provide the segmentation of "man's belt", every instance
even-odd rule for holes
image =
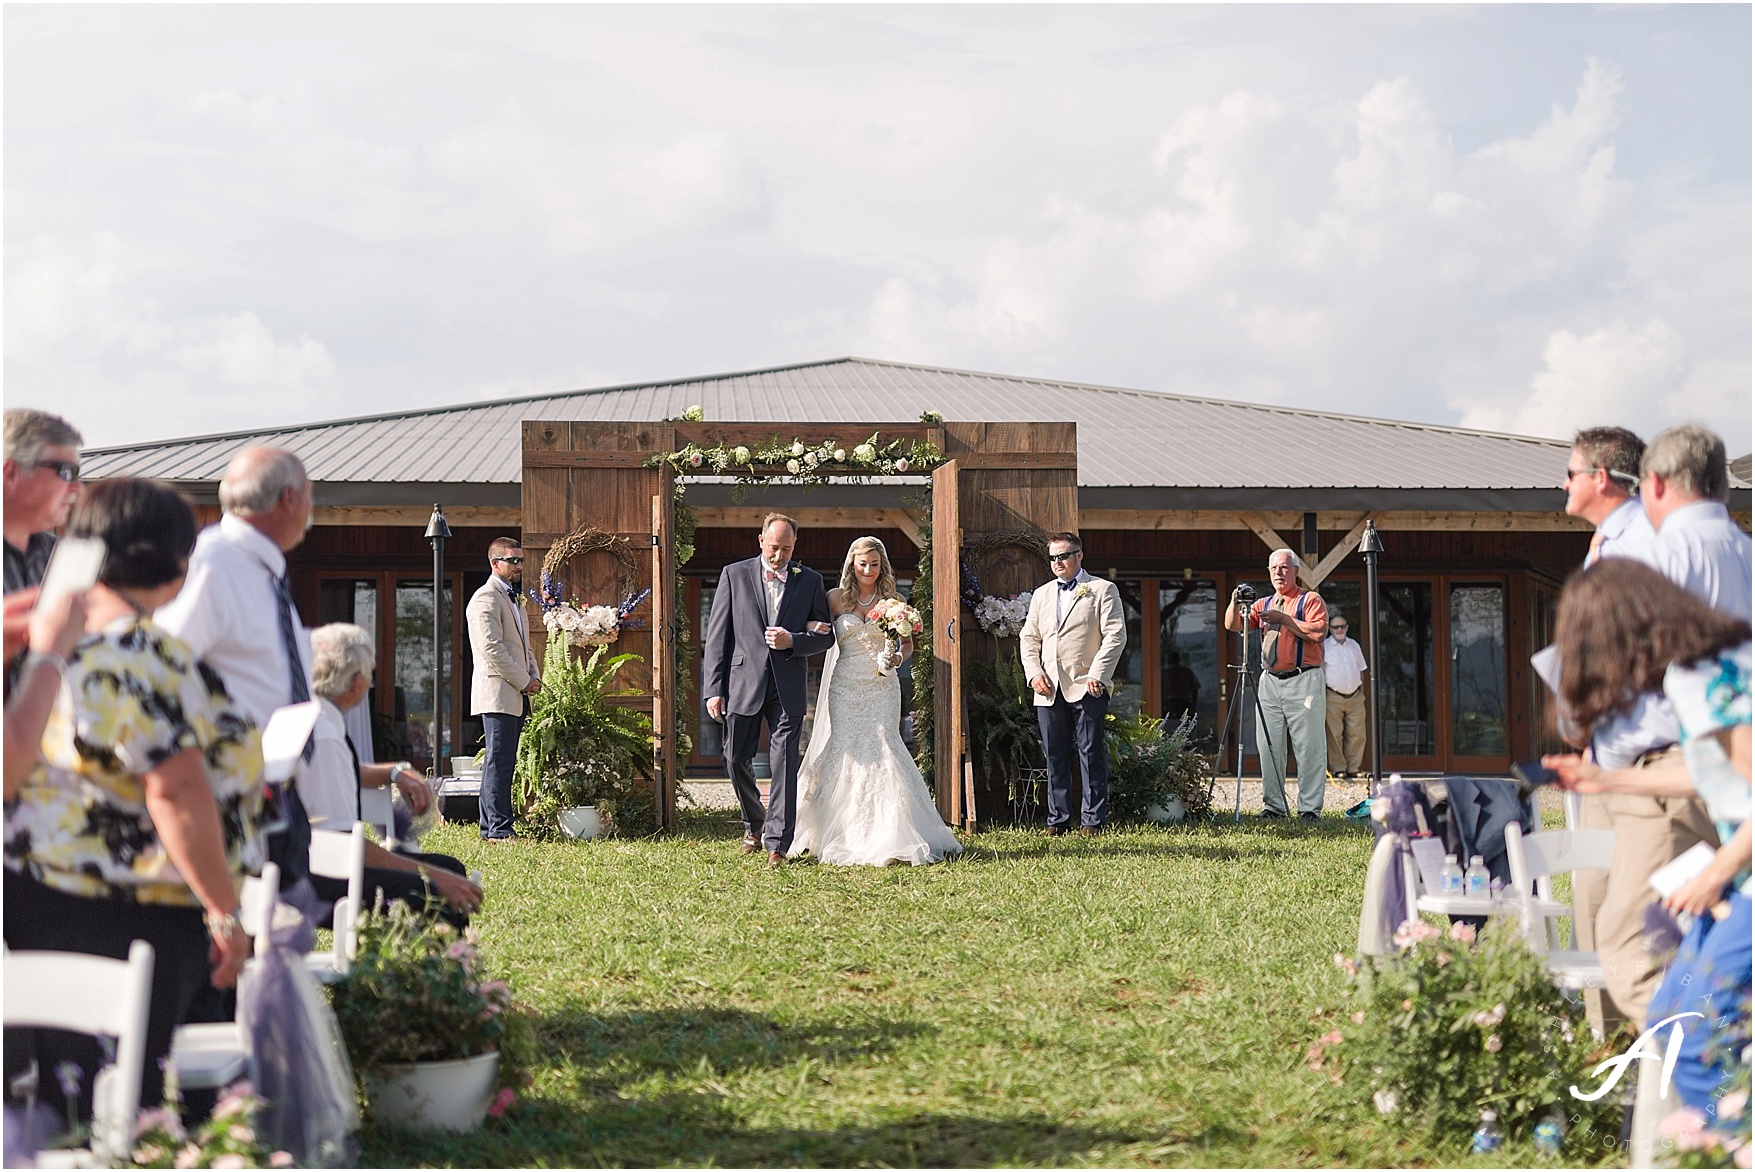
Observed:
[[[1331,687],[1327,690],[1343,698],[1349,698],[1358,694],[1362,689],[1362,685],[1347,692],[1342,692]]]
[[[1311,671],[1320,670],[1321,664],[1309,665],[1304,667],[1285,670],[1270,670],[1265,673],[1279,679],[1290,679]]]
[[[1657,746],[1642,753],[1634,759],[1633,766],[1637,768],[1646,766],[1668,756],[1678,748],[1678,744],[1673,743],[1665,745]]]

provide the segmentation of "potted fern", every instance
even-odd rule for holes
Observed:
[[[653,730],[648,714],[613,701],[640,694],[637,689],[614,687],[615,678],[626,664],[640,660],[635,654],[608,655],[606,646],[595,647],[587,657],[573,653],[564,639],[550,638],[544,652],[543,688],[532,698],[532,710],[520,740],[514,776],[515,804],[535,831],[545,834],[557,828],[572,837],[592,837],[600,830],[630,834],[648,833],[657,827],[651,794]]]

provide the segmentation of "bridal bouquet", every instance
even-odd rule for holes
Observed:
[[[1032,595],[1028,592],[1022,592],[1008,599],[984,594],[974,609],[976,619],[982,630],[1000,639],[1017,635],[1027,619]]]
[[[885,665],[879,667],[882,674],[889,674],[901,661],[900,645],[903,640],[911,638],[922,630],[922,618],[917,610],[899,599],[879,600],[869,612],[868,620],[877,624],[886,637]]]

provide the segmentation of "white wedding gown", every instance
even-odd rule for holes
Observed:
[[[826,655],[811,740],[799,773],[799,800],[791,856],[809,852],[824,864],[881,866],[894,861],[917,865],[934,862],[963,849],[936,809],[920,772],[907,751],[900,732],[900,683],[896,674],[880,675],[877,662],[887,643],[881,629],[850,612],[834,619],[836,646]]]

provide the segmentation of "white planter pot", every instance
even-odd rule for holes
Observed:
[[[471,1058],[447,1061],[386,1065],[381,1076],[367,1079],[372,1115],[381,1123],[412,1130],[473,1131],[481,1126],[495,1093],[499,1056],[496,1051]]]
[[[1172,796],[1164,801],[1146,806],[1144,812],[1147,819],[1155,823],[1180,823],[1186,819],[1187,811],[1184,801],[1179,797]]]
[[[563,809],[559,815],[559,821],[562,832],[574,839],[593,839],[601,833],[601,819],[596,806],[583,806]]]

